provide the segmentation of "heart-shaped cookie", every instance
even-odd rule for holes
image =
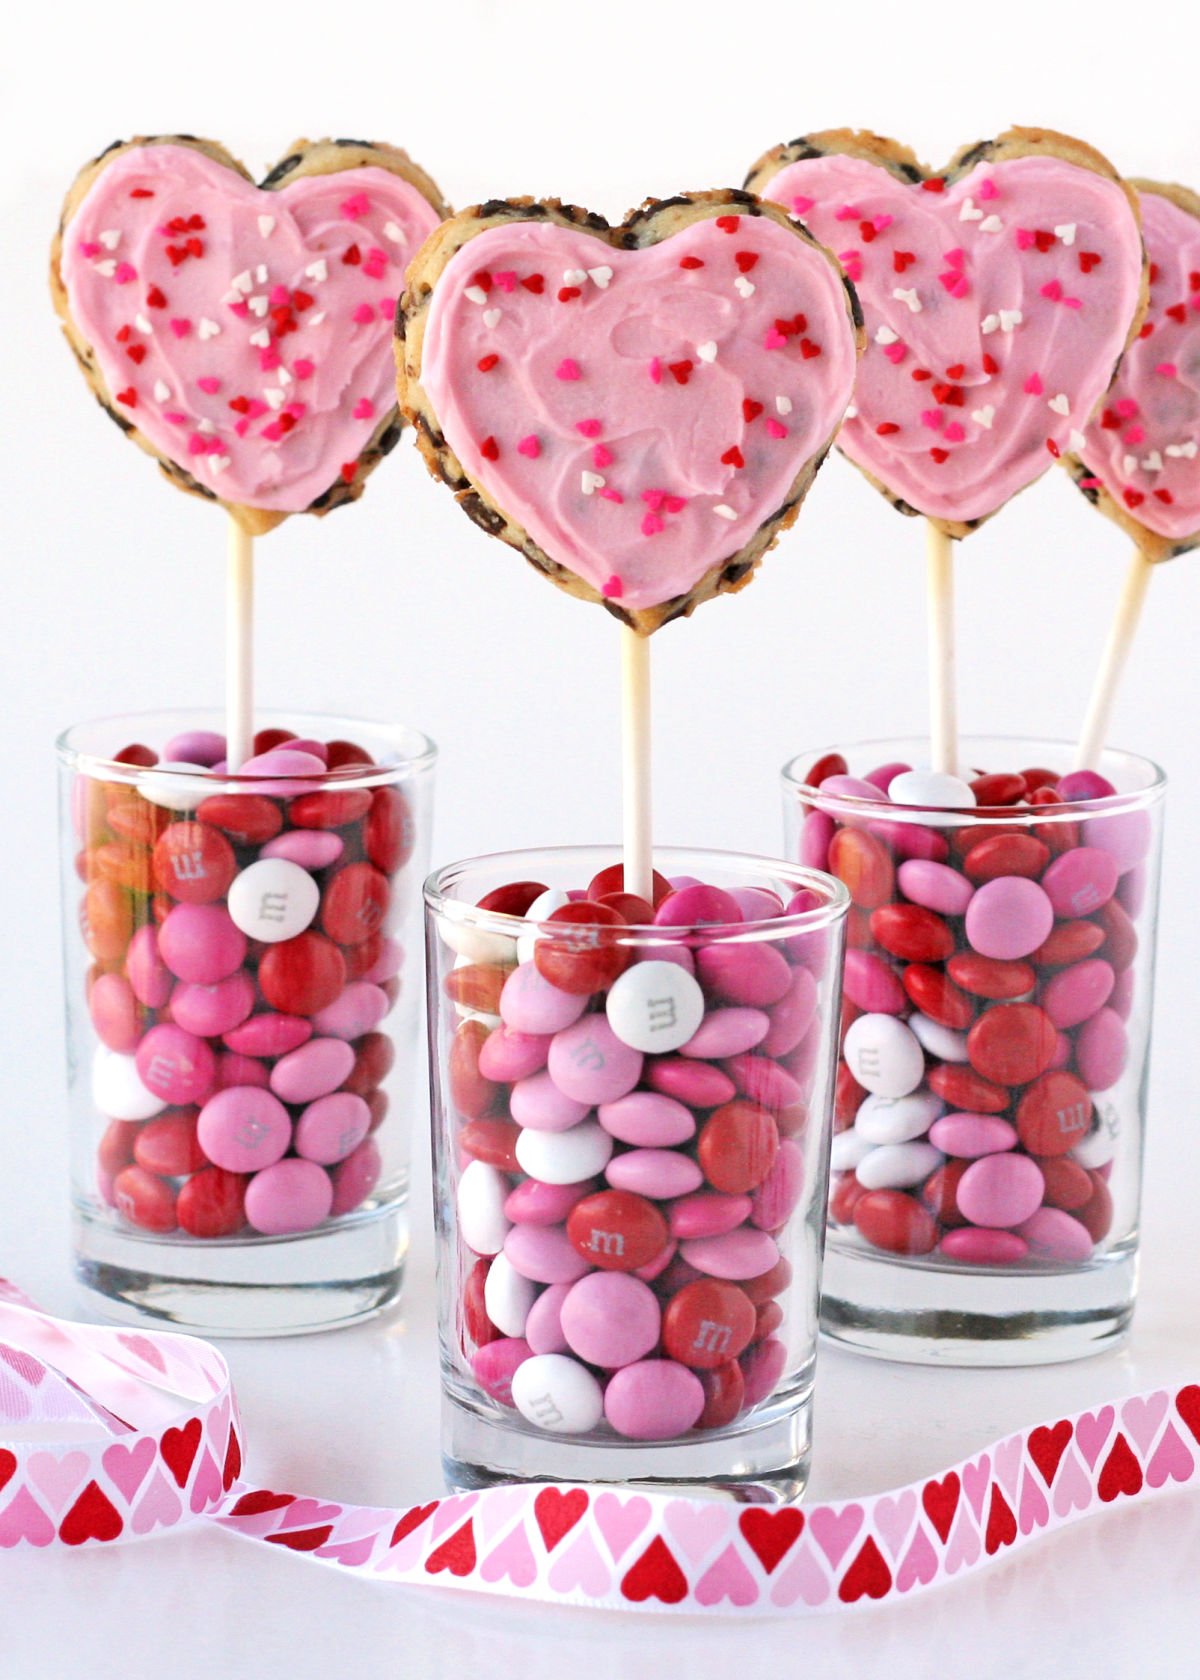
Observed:
[[[814,134],[768,152],[752,169],[746,184],[790,209],[838,254],[860,296],[869,337],[850,414],[838,438],[840,448],[901,512],[925,514],[949,536],[962,538],[1078,441],[1144,308],[1144,263],[1135,200],[1105,159],[1083,143],[1043,130],[1016,129],[960,151],[947,169],[933,175],[904,147],[870,134],[843,130]]]
[[[833,259],[782,211],[737,191],[714,191],[649,202],[619,226],[556,201],[491,201],[443,223],[412,262],[397,322],[400,402],[432,471],[449,483],[474,521],[520,550],[534,566],[571,594],[599,602],[642,635],[691,612],[700,601],[744,585],[779,533],[793,521],[850,398],[861,332],[856,300]]]
[[[56,309],[93,393],[121,428],[158,460],[172,483],[224,506],[253,535],[270,529],[293,512],[323,513],[360,495],[365,478],[399,436],[389,349],[395,308],[407,261],[447,211],[432,181],[399,149],[356,141],[298,142],[257,187],[240,164],[217,144],[184,136],[159,136],[115,145],[83,169],[68,194],[52,250],[51,285]]]
[[[1138,180],[1129,183],[1137,190],[1150,269],[1149,311],[1138,335],[1126,353],[1099,415],[1084,429],[1084,448],[1064,461],[1086,495],[1132,536],[1149,560],[1169,559],[1200,544],[1200,195],[1182,186]]]

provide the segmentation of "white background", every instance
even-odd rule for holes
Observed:
[[[4,152],[0,341],[5,579],[2,655],[3,827],[0,1265],[57,1311],[74,1311],[67,1252],[52,747],[61,726],[108,710],[212,702],[220,693],[222,519],[171,488],[96,410],[60,340],[45,292],[46,251],[62,194],[82,162],[116,137],[181,129],[220,139],[259,172],[301,134],[383,138],[409,147],[457,206],[495,194],[557,194],[617,217],[647,194],[736,183],[766,147],[808,129],[859,123],[907,139],[930,163],[1015,121],[1051,125],[1091,140],[1127,172],[1200,183],[1194,80],[1199,31],[1192,8],[972,6],[654,4],[653,0],[435,5],[63,4],[26,4],[6,23],[0,89]],[[706,1627],[535,1610],[371,1587],[205,1534],[100,1556],[0,1557],[0,1671],[16,1680],[66,1675],[200,1675],[553,1674],[582,1661],[591,1675],[648,1675],[684,1658],[695,1675],[724,1674],[745,1658],[893,1674],[1194,1674],[1196,1500],[1183,1494],[1145,1513],[1112,1514],[920,1605],[800,1625]],[[616,835],[616,632],[608,617],[558,593],[466,521],[404,440],[353,510],[288,523],[260,544],[260,689],[265,702],[405,718],[442,746],[435,856]],[[656,637],[658,827],[662,841],[778,849],[777,766],[801,747],[923,725],[921,535],[836,459],[756,582]],[[1115,739],[1160,759],[1172,774],[1146,1211],[1144,1309],[1128,1352],[1079,1366],[992,1376],[915,1372],[826,1356],[819,1398],[815,1491],[868,1492],[935,1468],[1021,1423],[1173,1376],[1198,1376],[1196,1025],[1198,750],[1195,738],[1197,556],[1160,569],[1118,714]],[[969,729],[1068,735],[1075,729],[1126,559],[1126,541],[1053,472],[959,550],[963,724]],[[429,1244],[421,1225],[406,1320],[288,1345],[232,1348],[257,1476],[316,1493],[400,1504],[437,1490],[436,1387],[429,1303]]]

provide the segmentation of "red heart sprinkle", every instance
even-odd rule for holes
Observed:
[[[1169,505],[1173,504],[1173,497],[1170,491],[1166,489],[1160,488],[1154,490],[1153,494],[1162,504]]]
[[[735,263],[742,274],[750,272],[755,266],[758,260],[758,253],[744,251],[738,251],[735,255]]]
[[[115,335],[117,342],[122,343],[126,343],[131,336],[132,328],[127,324],[121,327]]]
[[[564,286],[559,289],[557,295],[559,301],[568,302],[581,296],[581,288],[573,286]]]
[[[929,452],[931,457],[936,464],[943,464],[949,457],[949,451],[940,447],[932,447]]]
[[[916,260],[914,252],[896,250],[893,254],[893,269],[898,274],[903,274],[910,265]]]
[[[860,231],[860,237],[864,243],[872,243],[876,235],[876,230],[872,221],[863,221],[859,223]]]
[[[1035,245],[1038,251],[1044,254],[1049,251],[1056,242],[1055,234],[1046,230],[1036,230],[1034,237]]]
[[[922,181],[921,186],[922,190],[937,193],[941,193],[945,187],[945,182],[944,178],[936,177]]]
[[[128,358],[136,364],[140,364],[144,360],[146,353],[146,347],[141,344],[132,344],[127,347],[126,352]]]
[[[499,447],[495,438],[489,435],[483,442],[481,446],[481,453],[484,459],[494,461],[498,459],[500,454]]]
[[[477,272],[472,276],[470,284],[485,293],[490,292],[493,283],[490,271],[482,270]],[[535,276],[540,281],[541,276]],[[530,289],[541,289],[531,287]]]
[[[680,259],[679,266],[684,269],[691,270],[701,269],[705,266],[703,260],[693,256],[686,256]]]
[[[137,402],[137,396],[134,389],[131,387],[116,393],[116,401],[131,408],[136,406]]]
[[[1166,315],[1177,322],[1182,324],[1186,319],[1186,305],[1182,303],[1168,307],[1165,311]]]
[[[344,265],[356,266],[361,263],[361,253],[357,244],[353,243],[344,253],[341,260]]]
[[[923,382],[932,379],[932,374],[929,370],[921,369],[916,369],[912,371],[911,376],[914,381]]]
[[[690,359],[668,364],[669,369],[677,382],[682,385],[687,385],[694,364]]]
[[[735,215],[721,215],[716,218],[716,225],[727,233],[731,233],[736,232],[740,222],[740,218]]]
[[[801,340],[800,348],[804,359],[810,359],[818,357],[822,354],[821,346],[817,344],[806,337]]]
[[[742,402],[742,411],[744,420],[748,423],[753,421],[757,416],[763,412],[763,403],[745,397]]]
[[[162,308],[167,306],[167,298],[157,285],[152,285],[147,292],[146,299],[147,306],[153,308]]]
[[[358,467],[358,460],[351,462],[342,464],[340,468],[340,475],[343,481],[347,483],[352,482],[356,474]]]
[[[885,421],[878,424],[875,429],[877,435],[884,436],[892,435],[896,433],[900,430],[900,426],[896,423]]]
[[[1145,498],[1143,493],[1131,488],[1126,488],[1123,492],[1123,500],[1130,509],[1135,509],[1143,503]]]
[[[1101,263],[1102,259],[1099,253],[1080,251],[1078,255],[1078,263],[1081,270],[1085,274]]]
[[[745,464],[743,454],[736,445],[731,447],[720,457],[722,464],[730,465],[737,469],[743,468]]]
[[[540,273],[536,273],[521,279],[521,285],[530,292],[536,294],[541,294],[544,289],[544,278]]]
[[[485,373],[489,371],[497,365],[500,359],[497,353],[489,353],[479,359],[477,364],[478,370]]]
[[[945,369],[947,378],[953,381],[956,381],[964,377],[966,371],[965,364],[959,363]]]
[[[292,304],[295,310],[302,313],[312,306],[314,300],[312,296],[305,291],[297,290],[292,293]]]
[[[982,363],[983,371],[991,377],[999,373],[1000,369],[999,365],[990,354],[985,353],[982,359]]]

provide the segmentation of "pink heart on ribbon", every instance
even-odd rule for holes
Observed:
[[[597,1527],[606,1544],[614,1562],[618,1563],[649,1522],[651,1513],[649,1502],[639,1495],[624,1499],[614,1493],[605,1491],[595,1500],[592,1507]]]
[[[991,1459],[989,1454],[984,1453],[979,1458],[964,1466],[962,1474],[963,1487],[977,1522],[982,1523],[984,1507],[991,1480]]]
[[[1065,1455],[1055,1479],[1053,1505],[1055,1513],[1060,1516],[1065,1516],[1074,1509],[1085,1510],[1094,1500],[1094,1490],[1078,1454],[1072,1449]]]
[[[435,1540],[458,1525],[479,1501],[479,1493],[474,1492],[458,1495],[454,1495],[442,1500],[434,1512],[430,1529],[430,1537]]]
[[[1170,1398],[1165,1390],[1148,1395],[1132,1397],[1123,1404],[1121,1410],[1122,1422],[1144,1461],[1148,1456],[1152,1445],[1169,1407]]]
[[[869,338],[855,393],[856,414],[843,425],[838,444],[851,459],[910,509],[962,526],[985,519],[1074,445],[1109,382],[1139,305],[1143,258],[1136,216],[1122,187],[1107,175],[1042,149],[1039,155],[986,157],[952,179],[914,180],[868,158],[837,151],[838,136],[817,136],[812,139],[825,156],[766,159],[751,175],[751,186],[797,213],[814,234],[839,255],[859,293]]]
[[[907,1489],[898,1496],[884,1496],[877,1500],[873,1514],[876,1528],[886,1544],[893,1560],[897,1559],[911,1529],[917,1508],[917,1496],[914,1489]]]
[[[1115,1420],[1114,1406],[1107,1405],[1094,1412],[1084,1412],[1075,1423],[1075,1437],[1088,1468],[1093,1469],[1111,1433]]]
[[[1049,1507],[1044,1493],[1036,1477],[1027,1470],[1022,1481],[1019,1504],[1018,1522],[1022,1533],[1029,1534],[1036,1528],[1043,1527],[1049,1520]]]
[[[992,1457],[995,1474],[1010,1501],[1015,1501],[1025,1449],[1025,1435],[1014,1435],[992,1449]]]
[[[61,270],[71,322],[94,355],[112,410],[203,489],[223,501],[283,514],[305,511],[339,483],[395,409],[391,330],[406,263],[440,218],[416,187],[383,166],[353,168],[353,194],[345,172],[303,174],[267,191],[191,145],[158,143],[123,148],[99,169],[64,230]]]
[[[60,1457],[50,1452],[37,1452],[30,1456],[27,1468],[30,1481],[47,1502],[52,1512],[59,1515],[90,1474],[90,1460],[85,1452],[67,1452]]]
[[[938,1570],[938,1558],[923,1525],[919,1525],[910,1546],[897,1571],[896,1584],[898,1591],[904,1594],[917,1585],[926,1585],[934,1579]]]
[[[1167,1428],[1147,1467],[1146,1480],[1151,1487],[1162,1487],[1169,1479],[1181,1483],[1188,1481],[1194,1473],[1195,1463],[1190,1449],[1171,1422]]]
[[[494,1582],[509,1578],[516,1587],[529,1587],[537,1577],[537,1565],[523,1524],[518,1524],[484,1559],[480,1569],[483,1579]]]
[[[599,1599],[609,1591],[612,1583],[612,1572],[600,1554],[590,1533],[584,1530],[555,1560],[549,1574],[549,1585],[557,1592],[565,1594],[580,1592],[593,1599]]]
[[[698,1563],[714,1546],[728,1529],[727,1511],[718,1504],[707,1505],[682,1501],[672,1501],[667,1505],[664,1518],[666,1528],[677,1547],[693,1565]]]
[[[47,1374],[45,1366],[32,1355],[22,1350],[0,1343],[0,1361],[6,1365],[31,1388],[36,1389],[42,1382]]]
[[[136,1492],[141,1485],[156,1457],[155,1441],[148,1437],[143,1437],[130,1446],[118,1442],[106,1449],[102,1459],[103,1466],[114,1485],[122,1494],[127,1504],[131,1503]]]
[[[132,1526],[135,1533],[142,1535],[152,1532],[157,1525],[166,1528],[174,1526],[182,1516],[182,1503],[175,1488],[159,1468],[133,1511]]]
[[[225,1495],[220,1467],[206,1446],[193,1483],[189,1501],[191,1510],[197,1513],[217,1505]]]
[[[515,1516],[528,1505],[528,1496],[524,1486],[490,1488],[476,1508],[476,1526],[482,1546],[486,1548],[499,1533],[509,1525]]]
[[[648,244],[644,216],[629,247],[543,217],[508,220],[469,237],[441,269],[427,308],[416,375],[449,447],[469,478],[550,557],[603,597],[637,612],[686,596],[715,567],[739,552],[780,510],[805,467],[825,449],[851,396],[856,358],[855,337],[841,280],[824,255],[770,215],[728,214],[711,214]]]
[[[966,1505],[961,1505],[945,1554],[945,1568],[948,1574],[954,1575],[960,1568],[972,1566],[980,1557],[981,1545],[979,1532]]]
[[[828,1507],[818,1508],[812,1512],[808,1519],[809,1530],[832,1566],[836,1570],[862,1526],[864,1515],[862,1506],[854,1503],[837,1510]]]
[[[54,1541],[56,1534],[55,1525],[34,1499],[27,1487],[21,1487],[13,1499],[0,1514],[0,1548],[10,1549],[23,1542],[39,1547],[47,1546]]]
[[[786,1608],[800,1600],[810,1607],[817,1607],[829,1599],[832,1589],[831,1584],[807,1539],[803,1539],[793,1552],[787,1565],[775,1580],[771,1592],[771,1603],[781,1608]]]
[[[347,1568],[357,1568],[365,1564],[371,1556],[375,1542],[375,1536],[364,1536],[354,1540],[340,1540],[317,1548],[314,1555],[332,1560]]]
[[[1183,189],[1140,182],[1139,193],[1144,237],[1151,266],[1149,310],[1140,334],[1127,351],[1100,413],[1085,430],[1085,443],[1075,476],[1091,494],[1103,489],[1111,503],[1104,508],[1129,528],[1157,558],[1182,551],[1200,541],[1200,199]]]
[[[710,1606],[726,1601],[738,1607],[746,1607],[755,1603],[759,1596],[759,1588],[733,1545],[728,1544],[698,1580],[694,1590],[696,1599],[701,1605]]]
[[[117,1332],[115,1339],[137,1362],[152,1367],[161,1374],[165,1374],[167,1370],[166,1361],[160,1348],[145,1336],[129,1332]]]

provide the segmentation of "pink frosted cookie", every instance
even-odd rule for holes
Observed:
[[[96,397],[122,429],[154,457],[177,486],[223,505],[252,535],[265,532],[294,512],[324,513],[362,494],[363,481],[400,435],[388,345],[406,263],[447,211],[434,184],[403,152],[389,146],[347,141],[299,142],[257,187],[240,164],[215,142],[160,135],[113,146],[82,170],[68,193],[52,249],[50,288],[66,334]]]
[[[1149,314],[1125,356],[1099,416],[1084,429],[1084,447],[1064,460],[1078,484],[1100,509],[1127,531],[1150,560],[1168,559],[1200,544],[1200,195],[1178,185],[1136,180],[1150,271]]]
[[[785,214],[739,191],[714,191],[649,202],[618,227],[558,201],[496,200],[456,216],[435,232],[412,263],[396,324],[400,402],[431,470],[451,486],[472,520],[521,551],[533,566],[571,594],[599,602],[642,635],[688,613],[701,601],[743,586],[780,532],[793,522],[851,395],[862,330],[856,301],[836,263]]]
[[[1144,260],[1134,197],[1102,156],[1077,140],[1043,130],[1017,129],[960,151],[946,170],[931,174],[903,146],[867,133],[842,130],[814,134],[768,152],[750,171],[747,186],[783,204],[837,253],[860,296],[868,338],[851,413],[838,438],[840,448],[902,513],[926,515],[950,537],[964,537],[1077,444],[1144,309]]]

